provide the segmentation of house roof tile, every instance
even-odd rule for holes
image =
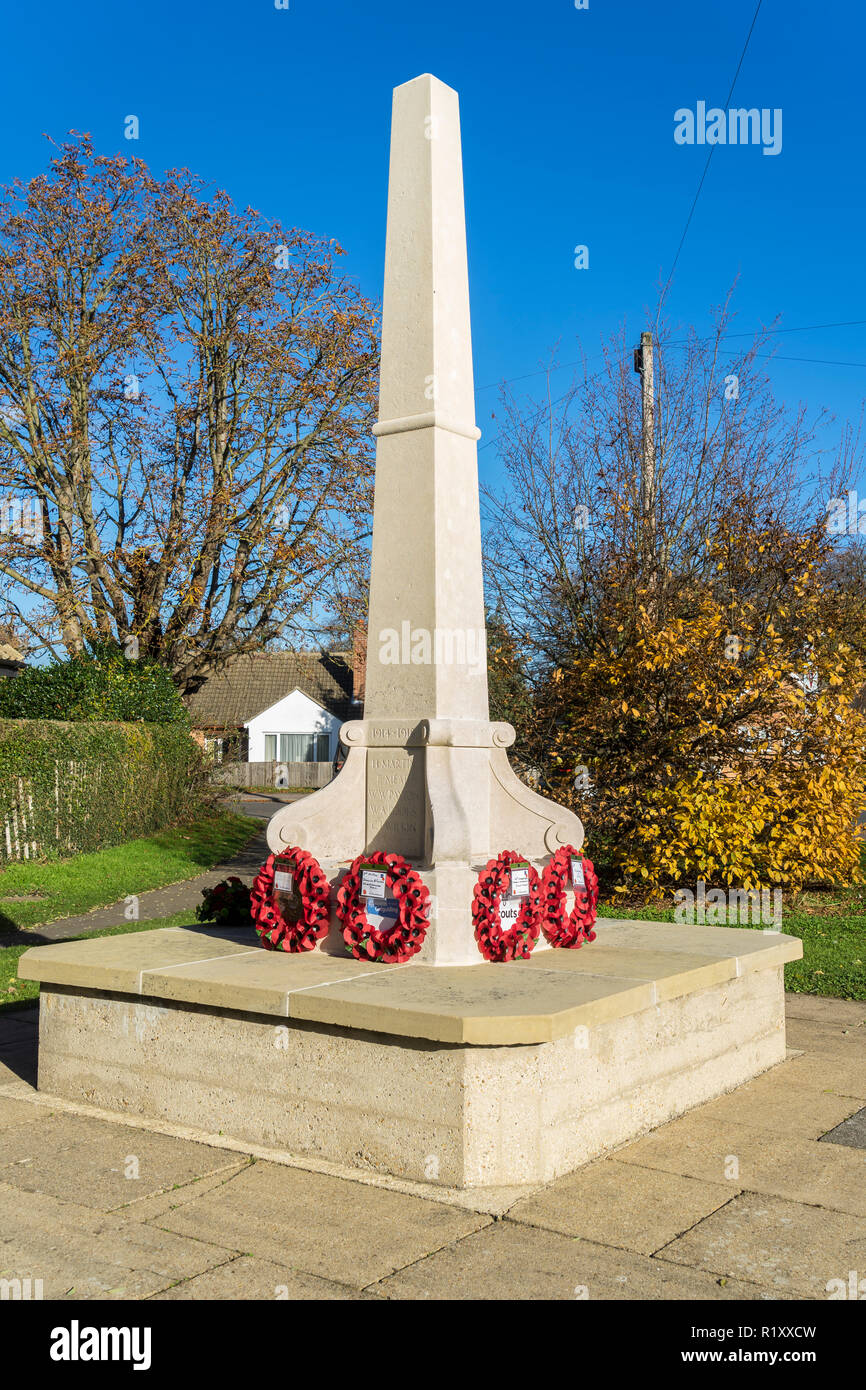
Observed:
[[[194,728],[238,728],[282,699],[297,688],[340,718],[347,719],[352,712],[353,678],[351,652],[312,652],[266,651],[233,657],[221,671],[205,679],[200,688],[185,699]]]

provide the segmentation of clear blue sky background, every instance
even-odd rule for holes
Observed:
[[[348,252],[346,265],[370,296],[380,297],[383,265],[391,87],[430,70],[461,93],[479,425],[490,439],[496,380],[536,371],[557,343],[563,361],[598,352],[600,338],[625,320],[636,337],[672,261],[704,164],[706,149],[675,145],[673,112],[700,100],[724,106],[757,0],[709,4],[686,1],[591,0],[586,12],[563,0],[291,0],[287,12],[267,0],[135,0],[130,3],[46,0],[8,9],[3,24],[6,54],[0,100],[0,182],[36,174],[49,158],[42,132],[89,131],[102,152],[134,151],[157,172],[182,165],[226,188],[238,203],[338,240]],[[667,300],[672,318],[706,328],[709,312],[739,273],[738,329],[750,329],[781,314],[785,328],[865,318],[864,259],[863,57],[866,20],[856,0],[764,0],[731,104],[783,109],[783,149],[775,158],[752,146],[717,148]],[[786,334],[777,340],[780,357],[831,359],[835,365],[778,359],[770,369],[779,397],[856,418],[866,391],[866,324]],[[141,139],[133,146],[122,137],[127,114],[140,117]],[[580,242],[590,247],[590,270],[575,271],[573,249]],[[495,446],[480,454],[485,474],[496,473]]]

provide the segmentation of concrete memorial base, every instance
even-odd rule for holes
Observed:
[[[20,976],[41,981],[39,1089],[125,1115],[184,1125],[295,1155],[457,1189],[536,1183],[552,1180],[784,1060],[783,964],[802,955],[801,941],[776,932],[624,921],[600,922],[597,941],[575,951],[538,949],[528,962],[460,967],[366,965],[318,951],[302,955],[264,952],[248,931],[169,929],[33,948],[20,959]]]

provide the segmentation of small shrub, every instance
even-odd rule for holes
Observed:
[[[251,888],[236,876],[232,876],[211,887],[202,890],[203,901],[196,909],[196,919],[201,922],[215,922],[225,925],[233,924],[244,925],[251,925]]]

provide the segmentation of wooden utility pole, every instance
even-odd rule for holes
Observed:
[[[641,444],[640,515],[643,532],[649,553],[653,552],[655,544],[655,504],[656,498],[654,416],[654,353],[652,332],[646,331],[641,333],[640,346],[634,350],[634,369],[641,375]]]

